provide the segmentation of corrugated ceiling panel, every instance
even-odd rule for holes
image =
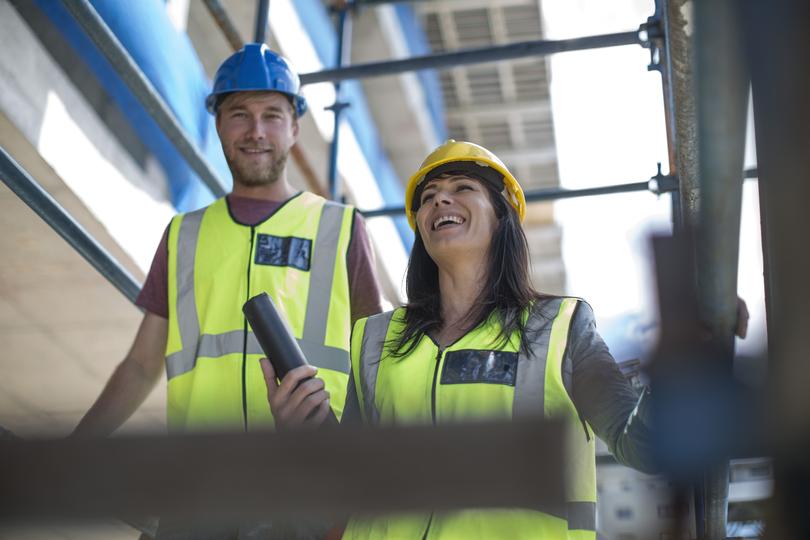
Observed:
[[[487,63],[487,65],[471,66],[467,68],[467,77],[473,104],[491,104],[503,102],[503,97],[501,89],[501,80],[496,66]]]
[[[453,20],[455,25],[459,43],[463,47],[486,46],[492,44],[492,33],[487,9],[473,9],[471,10],[462,10],[453,12]]]
[[[507,34],[507,38],[509,42],[541,39],[541,27],[539,7],[537,2],[524,5],[505,6],[502,8],[503,16]]]

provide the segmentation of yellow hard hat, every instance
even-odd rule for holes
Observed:
[[[429,154],[415,174],[410,177],[406,189],[406,198],[405,203],[406,213],[410,227],[416,231],[415,214],[413,207],[414,196],[418,188],[427,177],[437,176],[445,172],[468,172],[497,184],[503,183],[503,189],[502,194],[515,209],[522,223],[525,215],[525,198],[522,189],[517,181],[500,159],[487,149],[474,143],[449,139]],[[453,163],[449,168],[444,165]]]

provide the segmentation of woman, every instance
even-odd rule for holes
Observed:
[[[620,462],[649,471],[646,430],[640,422],[628,423],[638,399],[621,374],[596,330],[590,307],[582,300],[538,294],[530,284],[528,247],[520,224],[525,212],[525,200],[518,182],[495,155],[474,143],[449,141],[432,152],[408,183],[406,194],[407,217],[416,234],[407,274],[407,306],[356,322],[352,339],[352,374],[343,421],[360,418],[371,424],[424,423],[442,424],[467,420],[539,415],[561,418],[573,428],[566,444],[568,501],[564,508],[549,509],[545,512],[522,510],[480,510],[351,520],[343,538],[595,538],[595,505],[596,497],[594,432],[606,441]],[[329,399],[315,378],[292,393],[299,380],[314,373],[306,368],[269,389],[270,405],[279,424],[318,423],[325,414]],[[264,363],[267,375],[273,374],[268,362]]]

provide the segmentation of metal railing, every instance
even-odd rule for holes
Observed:
[[[640,45],[644,43],[640,36],[640,31],[625,32],[560,40],[535,40],[497,46],[472,49],[355,65],[324,70],[301,75],[301,83],[305,85],[323,82],[334,82],[343,80],[374,77],[426,69],[447,68],[463,65],[492,62],[521,58],[529,56],[542,56],[560,53],[629,45]]]
[[[129,272],[106,250],[0,146],[0,179],[58,234],[128,299],[133,303],[140,290],[141,286]]]

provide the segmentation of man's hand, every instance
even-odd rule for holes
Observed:
[[[322,424],[330,413],[329,395],[322,380],[315,377],[317,369],[311,366],[301,366],[289,371],[279,385],[274,369],[268,359],[262,357],[260,361],[267,388],[267,397],[276,425],[280,429],[299,427],[316,427]]]

